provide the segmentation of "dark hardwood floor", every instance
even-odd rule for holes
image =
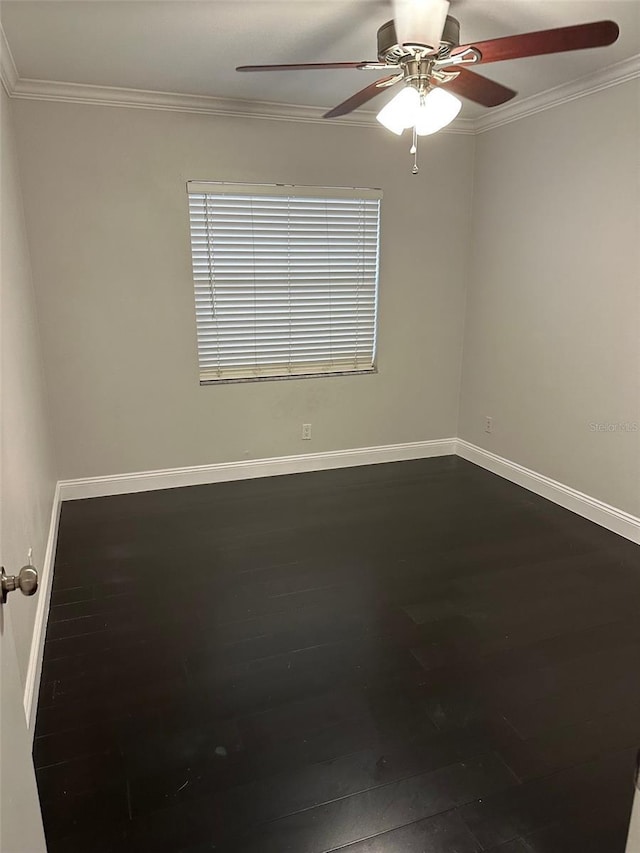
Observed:
[[[623,853],[632,798],[634,757],[640,742],[640,548],[457,457],[442,458],[72,502],[63,504],[34,750],[49,853],[124,851],[270,853],[480,853]]]

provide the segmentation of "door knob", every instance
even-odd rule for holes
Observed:
[[[0,593],[2,603],[6,602],[8,593],[19,588],[24,595],[29,596],[33,595],[37,591],[38,585],[38,571],[31,565],[25,565],[20,570],[18,575],[7,575],[3,566],[0,570]]]

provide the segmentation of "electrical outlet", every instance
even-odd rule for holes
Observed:
[[[301,436],[302,440],[311,440],[312,424],[302,424],[302,434]]]
[[[492,417],[486,415],[485,420],[485,432],[489,434],[493,433],[492,432],[492,425],[493,427]]]

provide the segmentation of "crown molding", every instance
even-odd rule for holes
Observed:
[[[474,121],[475,133],[481,133],[540,112],[636,78],[640,76],[640,53],[629,58],[606,67],[598,71],[534,95],[492,110]]]
[[[198,95],[23,78],[19,76],[4,32],[0,24],[0,77],[7,92],[12,98],[180,112],[198,114],[359,127],[378,127],[375,112],[358,111],[339,118],[327,119],[322,118],[322,107]],[[633,79],[640,77],[640,53],[588,75],[518,101],[496,108],[476,119],[457,119],[441,132],[470,135],[481,133]]]
[[[6,90],[8,95],[12,96],[19,78],[15,62],[2,25],[0,23],[0,79]]]
[[[198,95],[102,86],[23,78],[17,77],[9,94],[14,98],[169,111],[186,113],[326,124],[361,127],[378,127],[375,112],[358,111],[339,118],[327,119],[322,117],[323,107],[236,99]],[[451,133],[473,134],[475,130],[472,120],[457,120],[447,131]]]
[[[323,119],[321,113],[322,108],[318,107],[271,102],[256,101],[190,94],[83,84],[24,78],[18,78],[11,94],[14,98],[157,110],[238,117],[243,117],[317,123],[348,124],[356,126],[370,126],[372,119],[369,113],[352,113],[340,119]]]

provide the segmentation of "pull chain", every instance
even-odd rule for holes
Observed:
[[[415,175],[419,173],[419,169],[417,161],[417,133],[415,125],[413,128],[413,138],[412,145],[410,149],[410,154],[414,155],[414,162],[411,173]]]

